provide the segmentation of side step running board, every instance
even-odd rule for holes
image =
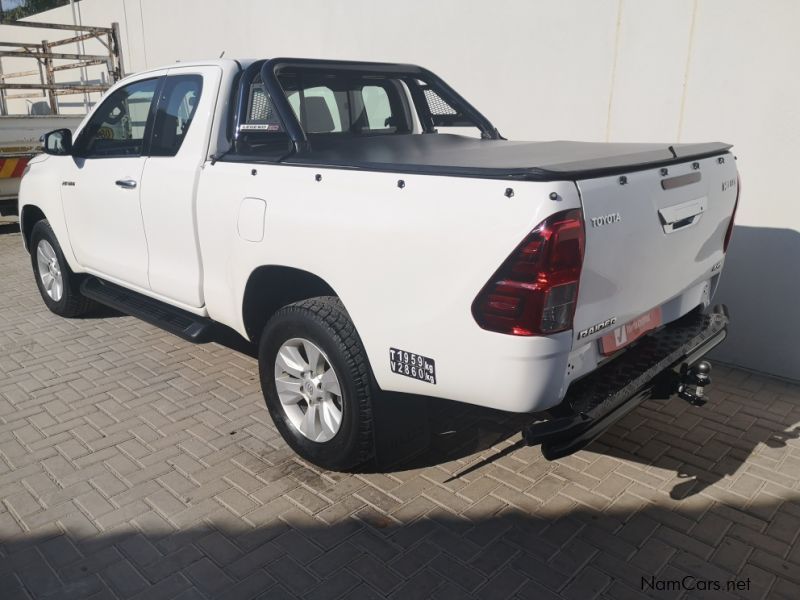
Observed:
[[[81,292],[86,297],[125,313],[148,322],[193,343],[201,343],[209,341],[212,328],[214,323],[210,319],[198,316],[165,303],[95,277],[87,277],[81,284]]]

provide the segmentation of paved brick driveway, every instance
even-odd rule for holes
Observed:
[[[585,451],[556,463],[545,462],[536,448],[523,449],[451,482],[451,475],[514,442],[514,417],[443,403],[417,418],[431,434],[430,449],[397,469],[354,475],[321,472],[295,458],[278,436],[263,407],[253,359],[220,344],[194,346],[129,317],[107,313],[91,319],[65,321],[50,314],[39,300],[18,233],[0,226],[0,598],[352,598],[545,598],[728,597],[727,592],[642,591],[642,577],[659,587],[686,576],[750,586],[740,597],[800,597],[800,387],[734,370],[717,369],[714,402],[700,410],[678,401],[645,404]]]

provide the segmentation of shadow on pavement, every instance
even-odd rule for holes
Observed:
[[[140,522],[159,521],[163,526],[117,526],[114,531],[74,535],[53,529],[46,533],[4,535],[0,545],[0,586],[4,598],[71,599],[118,597],[151,598],[383,598],[594,598],[682,597],[740,598],[791,597],[800,583],[797,553],[788,558],[796,532],[774,524],[798,522],[799,497],[747,506],[719,503],[675,508],[650,504],[631,494],[623,494],[606,510],[596,510],[561,497],[562,502],[545,503],[537,512],[507,508],[500,515],[474,508],[468,518],[425,500],[425,510],[397,521],[365,509],[329,524],[297,511],[288,501],[275,500],[269,525],[262,525],[264,511],[245,516],[254,526],[232,515],[174,529],[162,519],[140,517]]]
[[[800,409],[782,411],[787,403],[775,399],[775,393],[741,390],[728,383],[716,389],[712,386],[709,404],[696,408],[676,397],[665,400],[649,400],[602,434],[586,451],[635,462],[646,468],[675,473],[680,480],[668,491],[673,499],[683,499],[697,494],[728,477],[735,475],[757,449],[769,448],[771,456],[778,458],[788,455],[787,441],[800,439]],[[520,439],[519,430],[535,416],[506,413],[447,401],[429,400],[427,404],[417,398],[416,404],[403,397],[394,399],[397,404],[382,421],[378,421],[378,437],[388,441],[389,449],[374,469],[380,473],[420,468],[472,457],[463,467],[468,468],[482,460],[501,456],[510,445]],[[409,442],[409,432],[417,432],[417,438]],[[790,385],[774,380],[774,386]],[[780,406],[770,409],[771,401]],[[736,371],[717,377],[723,379]]]

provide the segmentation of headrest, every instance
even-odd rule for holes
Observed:
[[[333,118],[327,103],[323,97],[315,96],[305,98],[305,127],[308,133],[328,133],[334,131],[335,127]]]

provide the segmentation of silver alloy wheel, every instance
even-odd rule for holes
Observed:
[[[340,429],[343,412],[343,399],[339,381],[331,363],[323,351],[313,343],[303,338],[292,338],[281,346],[275,359],[275,383],[281,405],[291,425],[305,437],[316,442],[326,442],[332,439]]]
[[[39,241],[37,248],[37,262],[40,279],[47,294],[53,301],[58,302],[61,300],[63,293],[63,280],[57,255],[52,245],[45,238]]]

